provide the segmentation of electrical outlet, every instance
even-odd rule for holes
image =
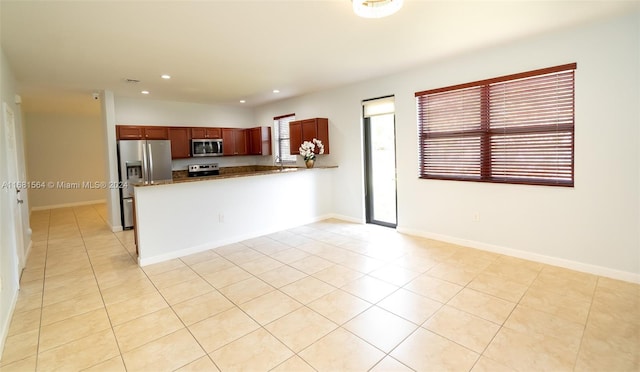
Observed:
[[[224,215],[223,213],[219,213],[219,223],[224,223]]]
[[[475,222],[479,222],[480,220],[480,214],[479,212],[475,212],[472,217],[472,220]]]

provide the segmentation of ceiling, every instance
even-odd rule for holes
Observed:
[[[2,47],[17,81],[25,110],[48,106],[83,108],[84,103],[93,101],[90,93],[104,89],[113,91],[116,96],[142,97],[140,90],[149,90],[148,99],[241,105],[240,100],[249,106],[382,76],[415,66],[534,35],[553,31],[638,9],[639,1],[522,1],[456,1],[408,0],[398,13],[384,19],[361,19],[353,14],[350,0],[244,1],[159,1],[14,1],[0,0],[0,34]],[[161,74],[171,74],[171,80],[160,79]],[[141,80],[141,83],[127,83],[126,78]]]

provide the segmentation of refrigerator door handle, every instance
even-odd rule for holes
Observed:
[[[147,143],[147,147],[148,153],[147,152],[148,157],[149,167],[149,179],[148,179],[150,184],[154,182],[151,181],[155,178],[154,177],[153,160],[151,144]]]
[[[149,168],[147,156],[147,150],[145,145],[146,143],[147,142],[143,141],[142,146],[142,161],[143,167],[142,172],[143,184],[148,184],[149,182],[149,177],[148,170]]]

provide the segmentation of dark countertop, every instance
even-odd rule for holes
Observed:
[[[238,167],[224,167],[220,169],[220,174],[218,175],[197,177],[188,177],[188,171],[173,171],[173,181],[163,181],[152,184],[146,185],[141,184],[135,185],[140,187],[191,182],[247,177],[285,173],[289,173],[301,171],[307,171],[317,169],[327,169],[336,168],[339,166],[315,166],[314,168],[294,167],[286,166],[282,168],[275,166],[242,166]]]

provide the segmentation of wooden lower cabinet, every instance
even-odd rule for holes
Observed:
[[[189,158],[191,155],[191,128],[187,127],[173,127],[169,129],[169,139],[171,142],[171,154],[173,159]]]

